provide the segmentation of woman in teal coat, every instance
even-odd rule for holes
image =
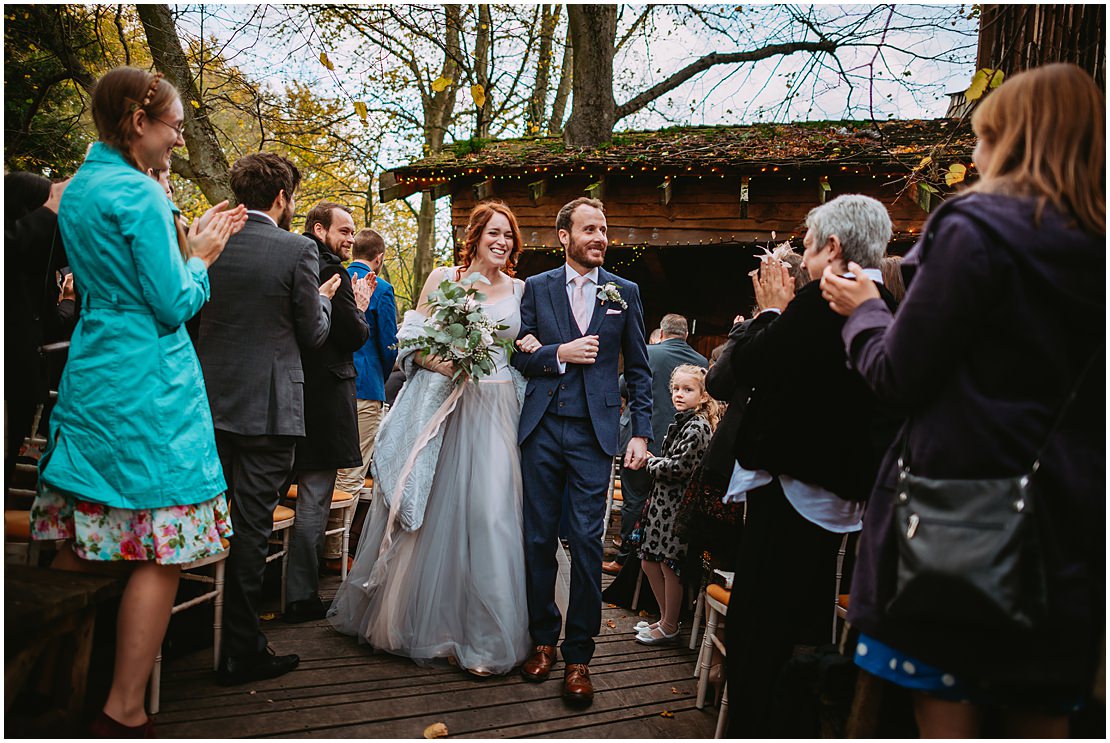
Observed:
[[[246,219],[243,207],[223,212],[226,202],[211,210],[185,235],[174,220],[165,191],[147,172],[168,167],[173,148],[182,145],[183,108],[177,93],[161,76],[132,68],[118,68],[104,75],[94,90],[91,107],[99,135],[60,203],[59,224],[84,307],[74,334],[51,423],[49,445],[40,463],[40,489],[31,512],[34,538],[70,540],[53,565],[61,569],[86,570],[99,561],[119,561],[132,567],[120,607],[114,680],[101,716],[93,724],[94,736],[119,737],[152,732],[144,707],[144,691],[169,620],[181,564],[222,551],[220,538],[231,533],[223,479],[200,366],[184,325],[209,298],[207,269]]]

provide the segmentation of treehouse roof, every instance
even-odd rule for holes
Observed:
[[[465,140],[444,147],[443,151],[387,172],[383,177],[383,197],[387,187],[392,198],[402,197],[459,178],[543,172],[554,174],[574,171],[673,174],[725,173],[737,175],[820,168],[841,170],[864,167],[903,174],[917,167],[926,156],[942,167],[970,158],[975,140],[968,124],[951,118],[926,120],[854,121],[830,121],[732,126],[673,127],[655,131],[622,132],[594,150],[569,149],[559,136],[500,140]]]

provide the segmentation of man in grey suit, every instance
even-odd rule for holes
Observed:
[[[670,388],[670,378],[675,368],[688,363],[708,369],[708,360],[687,344],[688,326],[686,318],[678,314],[666,314],[658,327],[659,340],[647,346],[648,364],[652,374],[652,388],[653,402],[651,423],[653,439],[648,448],[652,453],[659,455],[668,427],[674,422],[675,414]],[[602,563],[602,571],[617,575],[633,548],[628,540],[650,494],[652,483],[651,477],[645,469],[622,471],[621,545],[615,560]],[[628,434],[622,417],[622,440]]]
[[[289,160],[272,153],[255,153],[238,160],[230,170],[231,187],[238,201],[247,207],[248,221],[209,270],[212,299],[201,313],[197,345],[216,431],[216,442],[228,487],[234,533],[229,554],[222,657],[217,676],[221,684],[238,684],[282,675],[297,666],[298,655],[273,656],[259,627],[258,608],[274,511],[292,471],[296,439],[305,436],[302,353],[322,346],[330,330],[331,302],[339,277],[320,286],[316,246],[309,239],[289,233],[301,174]]]

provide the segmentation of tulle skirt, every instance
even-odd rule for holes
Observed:
[[[467,670],[505,674],[525,660],[530,650],[522,530],[522,492],[517,435],[519,406],[513,382],[481,382],[465,391],[444,426],[442,445],[421,528],[412,533],[395,528],[392,543],[383,556],[378,556],[388,519],[388,508],[377,493],[369,511],[352,569],[329,610],[329,620],[341,632],[354,635],[379,650],[406,656],[420,663],[451,659]],[[384,575],[376,585],[369,585],[371,573],[379,560],[385,560]]]

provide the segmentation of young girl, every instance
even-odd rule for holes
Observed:
[[[705,390],[706,369],[691,365],[681,365],[674,370],[671,377],[671,390],[676,416],[662,444],[661,456],[649,456],[647,467],[653,478],[653,485],[644,526],[644,540],[640,551],[641,569],[648,579],[661,611],[660,621],[640,628],[635,640],[648,645],[674,643],[678,636],[678,620],[683,592],[679,571],[687,546],[674,535],[677,510],[694,470],[699,466],[720,416],[720,406]]]

